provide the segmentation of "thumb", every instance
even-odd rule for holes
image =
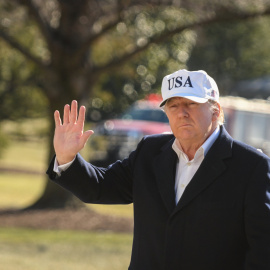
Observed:
[[[85,145],[90,136],[95,132],[92,130],[88,130],[84,132],[81,138],[83,146],[84,145]]]

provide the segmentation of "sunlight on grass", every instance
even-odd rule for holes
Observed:
[[[17,121],[7,120],[2,121],[1,124],[1,128],[3,132],[14,138],[21,139],[29,139],[29,138],[33,139],[33,138],[37,139],[42,137],[46,137],[48,128],[49,126],[48,120],[45,118],[29,118],[27,119],[21,119]]]
[[[98,212],[103,214],[119,216],[124,217],[132,218],[133,216],[133,206],[132,204],[128,205],[96,205],[92,204],[88,206]]]
[[[49,270],[53,269],[62,270],[126,270],[129,264],[132,242],[132,234],[126,234],[105,233],[95,232],[37,230],[14,228],[0,228],[0,269],[9,270]],[[38,120],[27,120],[22,123],[17,123],[7,122],[2,126],[10,139],[10,144],[0,160],[0,167],[12,169],[20,169],[40,172],[44,174],[37,175],[21,173],[7,172],[0,172],[0,208],[23,208],[29,206],[39,198],[43,191],[45,183],[45,172],[47,167],[47,144],[44,135],[44,129],[46,129],[46,121],[42,121]],[[132,217],[132,205],[88,205],[99,213],[128,217]],[[87,159],[87,149],[82,154]]]
[[[29,170],[36,171],[45,172],[47,166],[46,161],[46,156],[47,152],[46,147],[46,142],[29,142],[27,141],[23,142],[13,141],[10,145],[6,151],[5,151],[3,156],[0,160],[0,166],[4,167]]]
[[[128,234],[104,233],[69,231],[51,231],[39,230],[17,229],[4,229],[0,228],[0,255],[1,267],[6,270],[37,270],[49,270],[53,269],[64,270],[85,270],[101,270],[105,269],[116,270],[126,270],[129,264],[132,241],[132,235]]]
[[[0,160],[0,166],[4,167],[15,168],[20,168],[37,171],[44,171],[47,166],[47,139],[48,122],[44,119],[26,119],[22,121],[8,121],[8,120],[1,122],[1,128],[4,133],[8,136],[9,142],[9,146],[4,152]]]
[[[14,174],[11,173],[0,173],[0,208],[23,208],[31,205],[41,194],[43,190],[45,183],[45,176],[41,175]],[[87,204],[87,206],[98,212],[103,214],[114,215],[122,217],[133,217],[133,205],[99,205]]]
[[[40,175],[13,174],[11,173],[0,173],[0,208],[22,208],[31,205],[38,197],[41,193],[43,189],[44,185],[44,176]]]
[[[0,159],[0,167],[12,169],[18,169],[41,172],[39,173],[44,173],[44,175],[29,175],[18,173],[12,173],[12,171],[8,173],[0,172],[0,208],[22,208],[31,205],[41,194],[45,184],[45,173],[48,165],[47,162],[47,143],[44,137],[44,133],[48,124],[45,119],[28,119],[21,122],[4,121],[2,124],[3,130],[10,136],[10,144]],[[132,205],[88,205],[93,209],[99,213],[127,217],[133,217],[133,206]],[[88,160],[87,156],[89,155],[89,148],[87,145],[81,153],[84,158]],[[86,129],[91,128],[87,124]]]

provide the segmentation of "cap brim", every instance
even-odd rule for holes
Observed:
[[[180,97],[188,99],[194,101],[198,103],[206,103],[208,100],[208,98],[194,97],[196,96],[183,95],[175,94],[177,95],[173,95],[164,100],[160,103],[160,107],[163,107],[167,101],[171,98],[176,97]]]

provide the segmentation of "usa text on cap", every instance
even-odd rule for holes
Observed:
[[[219,98],[219,91],[216,83],[213,78],[209,76],[206,72],[202,70],[196,71],[187,71],[186,69],[182,69],[164,77],[162,83],[162,87],[161,89],[163,101],[161,102],[160,106],[164,106],[166,102],[169,98],[176,97],[183,97],[194,101],[200,103],[205,103],[210,99],[218,102]]]

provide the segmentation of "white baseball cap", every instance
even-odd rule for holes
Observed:
[[[219,102],[219,91],[216,83],[213,78],[209,76],[206,72],[202,70],[196,71],[187,71],[186,69],[182,69],[164,77],[162,83],[161,91],[163,100],[160,105],[160,107],[164,106],[167,100],[173,97],[183,97],[194,101],[200,103],[204,103],[210,100]]]

